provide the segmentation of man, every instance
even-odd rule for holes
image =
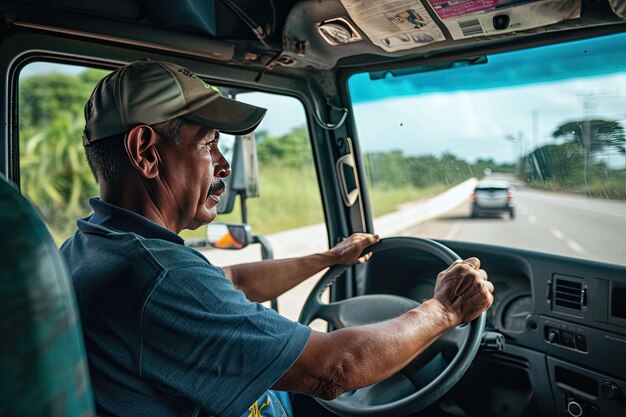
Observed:
[[[61,248],[72,274],[79,304],[98,414],[102,416],[236,416],[283,415],[282,408],[269,389],[307,393],[327,399],[380,380],[398,371],[446,330],[476,317],[491,305],[493,287],[475,257],[455,264],[439,275],[434,298],[398,318],[381,323],[344,329],[326,334],[292,322],[256,303],[274,298],[327,266],[367,261],[371,255],[359,255],[379,238],[375,235],[355,234],[327,252],[300,258],[216,268],[192,249],[186,248],[177,233],[214,221],[223,184],[222,179],[230,174],[230,167],[218,148],[219,131],[242,135],[256,128],[266,110],[227,99],[184,68],[165,62],[139,61],[114,71],[99,83],[85,107],[86,125],[83,138],[86,155],[100,188],[100,199],[90,199],[94,214],[78,222],[78,230]]]

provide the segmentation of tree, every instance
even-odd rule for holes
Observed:
[[[595,119],[569,121],[561,125],[552,133],[552,137],[556,139],[563,138],[568,142],[575,143],[581,147],[583,154],[583,175],[585,187],[588,195],[590,194],[589,187],[589,164],[592,157],[602,152],[612,150],[621,153],[626,153],[626,137],[624,129],[619,122],[611,120]]]
[[[254,136],[257,138],[257,152],[259,161],[263,163],[273,163],[285,166],[298,167],[304,164],[312,164],[312,156],[310,150],[310,143],[308,133],[305,126],[293,128],[289,133],[279,137],[269,137],[266,132],[262,131]]]
[[[81,136],[84,125],[83,107],[96,83],[106,72],[99,70],[88,70],[78,75],[51,73],[33,75],[20,80],[19,98],[20,130],[20,169],[22,190],[37,206],[50,227],[53,234],[58,241],[67,236],[75,227],[75,219],[87,213],[87,198],[97,194],[97,188],[84,155]]]
[[[541,179],[545,183],[555,184],[559,189],[572,189],[578,187],[583,181],[583,176],[580,167],[582,164],[583,157],[581,148],[575,143],[570,142],[557,145],[553,144],[545,145],[533,151],[527,158],[531,161],[530,168],[530,172],[533,178]]]

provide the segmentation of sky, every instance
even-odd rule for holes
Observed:
[[[568,121],[582,119],[586,117],[619,120],[626,129],[626,73],[622,73],[518,86],[466,91],[438,92],[356,103],[354,108],[361,148],[366,151],[403,150],[405,154],[419,155],[424,154],[440,155],[444,152],[450,152],[467,160],[492,158],[499,162],[511,162],[523,151],[527,151],[547,143],[556,143],[550,135],[558,126]]]

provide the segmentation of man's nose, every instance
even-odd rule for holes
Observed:
[[[229,163],[221,152],[221,151],[217,150],[217,154],[215,159],[214,170],[214,177],[219,178],[223,178],[227,177],[231,175],[231,168]]]

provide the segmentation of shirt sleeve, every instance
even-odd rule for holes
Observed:
[[[205,411],[216,416],[239,416],[286,372],[302,352],[310,336],[310,328],[291,321],[260,304],[248,301],[242,292],[235,289],[219,268],[208,265],[170,270],[161,277],[147,296],[141,312],[141,342],[139,360],[139,371],[143,376],[182,394],[202,406]]]

